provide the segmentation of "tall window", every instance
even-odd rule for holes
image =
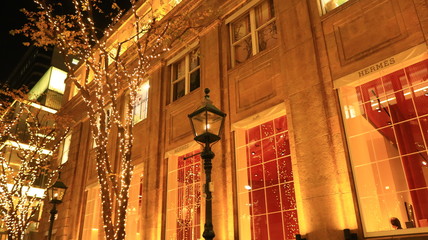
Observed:
[[[136,167],[139,169],[135,169],[133,173],[129,190],[129,201],[127,210],[126,227],[126,239],[139,240],[143,239],[143,234],[141,230],[142,228],[142,218],[141,214],[143,193],[143,169]]]
[[[195,49],[189,53],[179,60],[175,62],[171,65],[171,96],[172,102],[180,98],[196,89],[200,87],[200,64],[199,49]]]
[[[99,235],[103,233],[103,230],[99,228],[102,227],[101,221],[102,215],[101,217],[101,212],[100,205],[101,205],[99,193],[99,187],[94,187],[89,189],[85,193],[86,197],[86,201],[84,219],[83,228],[82,239],[100,239]]]
[[[428,59],[389,74],[380,74],[378,78],[367,79],[363,82],[359,82],[340,88],[340,98],[343,111],[347,137],[364,231],[366,237],[375,236],[396,235],[423,232],[428,232],[428,156],[427,152],[428,134]]]
[[[201,173],[201,160],[200,155],[191,156],[198,153],[200,151],[196,151],[177,157],[173,157],[169,159],[168,174],[167,212],[166,240],[197,240],[201,239],[200,223],[201,213],[201,183],[200,179]]]
[[[291,162],[288,131],[286,120],[286,116],[283,116],[264,123],[247,129],[238,130],[235,132],[237,146],[236,153],[238,186],[237,184],[240,239],[275,240],[292,240],[299,232],[293,176]]]
[[[65,138],[63,144],[62,142],[62,146],[61,153],[62,151],[61,160],[60,164],[64,164],[68,161],[69,155],[69,151],[70,147],[71,139],[72,134],[70,133],[68,134],[67,134]]]
[[[141,87],[138,92],[136,101],[134,106],[134,110],[133,119],[134,124],[139,122],[147,118],[148,104],[148,94],[150,86],[148,81],[141,86]]]
[[[274,11],[273,0],[265,0],[260,3],[246,12],[237,19],[230,23],[231,48],[232,50],[232,66],[245,62],[247,59],[256,54],[275,45],[277,41],[277,31],[275,21],[275,15]]]

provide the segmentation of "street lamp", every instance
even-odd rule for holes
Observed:
[[[214,106],[208,95],[210,91],[207,87],[204,92],[206,93],[202,106],[187,116],[189,117],[194,135],[194,140],[204,147],[201,156],[204,161],[204,167],[206,178],[204,189],[206,196],[205,221],[203,236],[206,240],[212,240],[215,236],[212,221],[212,202],[211,175],[212,165],[211,161],[215,155],[211,150],[212,145],[221,139],[220,136],[223,127],[226,114]]]
[[[54,205],[50,212],[50,223],[48,235],[48,240],[51,240],[52,231],[53,225],[55,218],[55,216],[58,212],[56,208],[56,204],[61,204],[66,191],[68,187],[62,182],[58,179],[50,188],[48,188],[47,192],[49,200],[50,203]]]

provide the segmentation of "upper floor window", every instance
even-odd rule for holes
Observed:
[[[195,49],[171,65],[171,100],[174,101],[180,98],[196,89],[200,87],[200,66],[199,49]]]
[[[347,2],[349,1],[347,0],[320,0],[321,8],[322,6],[323,14],[324,14],[330,11]]]
[[[276,27],[273,0],[265,0],[250,8],[236,19],[230,23],[231,48],[232,66],[245,62],[247,59],[256,54],[275,45],[277,41],[277,31]]]
[[[61,165],[66,163],[68,160],[69,156],[69,152],[71,140],[71,133],[67,134],[63,141],[62,146],[61,153],[62,153],[61,157],[61,161],[60,163]]]
[[[150,86],[148,81],[147,80],[140,88],[137,95],[136,101],[134,105],[133,122],[135,124],[147,118],[148,104],[148,94]]]

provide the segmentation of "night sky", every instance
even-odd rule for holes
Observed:
[[[26,38],[17,35],[13,36],[9,34],[10,30],[19,28],[27,21],[25,15],[19,11],[22,8],[34,9],[36,5],[34,4],[32,0],[7,0],[2,2],[1,12],[0,31],[1,50],[2,54],[0,68],[0,83],[5,81],[15,67],[23,57],[28,47],[23,46],[22,42],[26,41]],[[126,9],[130,7],[129,2],[127,1],[116,1],[120,6]],[[106,0],[101,3],[106,6],[110,6],[114,0]],[[101,18],[100,25],[101,29],[107,22],[105,18]]]
[[[1,50],[2,54],[0,68],[0,80],[1,82],[5,81],[14,68],[18,63],[25,53],[28,48],[22,45],[22,42],[26,39],[19,36],[13,36],[9,34],[10,30],[18,28],[23,25],[26,21],[25,15],[18,10],[22,8],[28,6],[33,6],[33,2],[30,0],[9,0],[7,1],[3,1],[2,4],[0,18],[1,18],[0,23],[1,23],[0,32]]]

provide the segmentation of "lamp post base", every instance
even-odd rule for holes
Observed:
[[[202,236],[203,236],[205,240],[213,240],[214,236],[215,238],[215,234],[214,232],[212,223],[205,223],[204,227],[204,231]]]

